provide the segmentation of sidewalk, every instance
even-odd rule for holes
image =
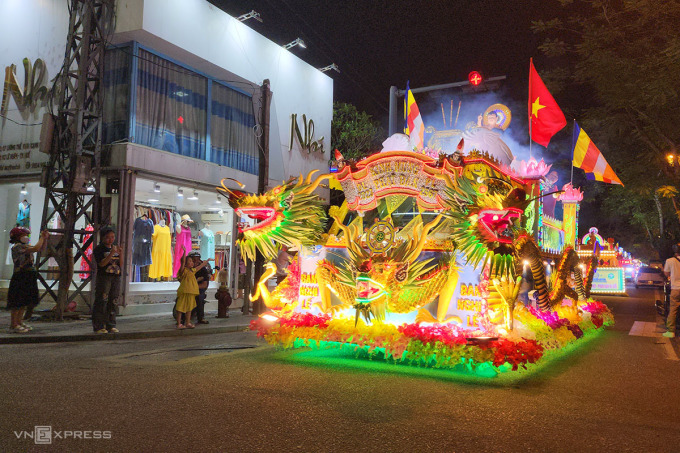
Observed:
[[[98,334],[93,333],[91,321],[89,315],[82,315],[79,320],[55,321],[35,321],[40,313],[34,315],[34,321],[29,322],[33,330],[27,334],[18,334],[9,332],[10,314],[5,309],[0,314],[0,344],[45,343],[60,342],[125,340],[176,336],[185,335],[200,335],[233,332],[247,329],[250,323],[256,316],[242,314],[239,310],[231,311],[229,318],[216,318],[216,311],[206,311],[206,319],[210,323],[198,325],[193,329],[177,330],[171,314],[137,315],[117,316],[117,327],[120,333]]]

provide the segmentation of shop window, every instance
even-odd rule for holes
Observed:
[[[210,161],[217,164],[237,169],[252,174],[257,174],[259,162],[258,149],[254,130],[255,122],[252,98],[246,95],[214,82],[212,86],[211,113],[211,124],[210,128],[211,140],[211,146]]]
[[[135,133],[134,141],[139,144],[194,158],[205,159],[207,116],[207,79],[180,66],[140,48],[138,63],[138,76],[136,100]]]
[[[128,139],[129,100],[130,82],[130,69],[131,51],[129,47],[117,49],[107,49],[105,54],[104,87],[103,132],[103,144],[109,144],[115,141]]]

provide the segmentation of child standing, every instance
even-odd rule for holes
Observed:
[[[218,272],[217,279],[220,285],[216,293],[216,298],[218,302],[218,311],[217,318],[228,318],[229,316],[228,307],[232,304],[232,299],[227,286],[228,277],[228,273],[225,268]]]
[[[195,260],[191,257],[186,255],[186,250],[183,246],[182,251],[181,265],[177,273],[180,284],[177,293],[176,315],[177,325],[177,329],[183,329],[187,328],[192,329],[195,327],[191,322],[191,312],[196,306],[196,297],[199,293],[198,283],[196,279],[196,272],[207,265],[208,261]],[[183,313],[185,316],[186,323],[182,325],[182,317]]]

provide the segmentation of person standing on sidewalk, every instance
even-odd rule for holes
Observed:
[[[177,278],[180,284],[177,290],[176,315],[177,329],[183,329],[187,328],[192,329],[195,327],[191,322],[191,315],[192,311],[196,306],[196,297],[200,294],[196,277],[196,273],[205,267],[211,259],[201,262],[200,258],[196,259],[186,255],[186,248],[182,245],[180,259],[180,267],[177,273]],[[181,323],[184,316],[185,324]]]
[[[93,249],[93,257],[98,266],[95,287],[95,298],[92,310],[92,322],[95,333],[102,334],[119,332],[116,326],[116,300],[118,296],[120,284],[120,275],[121,249],[118,245],[114,245],[115,233],[112,228],[104,228],[100,234],[100,243]]]
[[[208,262],[211,259],[208,259],[205,266],[196,271],[195,275],[198,286],[199,293],[196,297],[196,307],[194,310],[198,324],[207,324],[210,322],[205,319],[205,313],[204,308],[206,297],[206,292],[209,285],[211,274],[212,276],[212,270]],[[201,256],[199,252],[192,252],[188,255],[193,259],[195,265],[201,264]]]
[[[14,271],[10,281],[7,299],[7,309],[11,310],[11,319],[10,330],[14,333],[29,333],[30,327],[23,322],[24,312],[27,306],[36,306],[39,301],[39,294],[37,280],[37,272],[34,266],[34,260],[33,253],[40,251],[49,235],[47,231],[41,232],[40,238],[34,247],[29,245],[30,229],[23,227],[15,227],[10,232],[10,243],[14,244],[11,250],[12,259],[14,264]]]
[[[680,244],[676,244],[672,246],[674,256],[666,260],[664,267],[664,273],[671,283],[670,306],[668,316],[666,320],[666,325],[667,331],[663,335],[664,337],[671,338],[675,337],[676,322],[679,306],[680,308]]]

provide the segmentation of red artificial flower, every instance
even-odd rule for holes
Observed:
[[[526,369],[526,363],[534,363],[542,357],[544,348],[534,340],[527,340],[516,342],[506,339],[501,339],[491,343],[490,347],[494,349],[494,356],[493,365],[498,367],[508,362],[512,367],[512,371],[516,371],[521,366]]]
[[[425,344],[440,342],[446,345],[466,344],[467,340],[462,332],[456,328],[444,325],[423,326],[419,324],[405,324],[398,327],[398,331],[407,337],[420,341]]]
[[[603,318],[600,316],[594,314],[592,315],[591,316],[591,320],[593,324],[596,328],[598,328],[602,327],[603,323]]]

